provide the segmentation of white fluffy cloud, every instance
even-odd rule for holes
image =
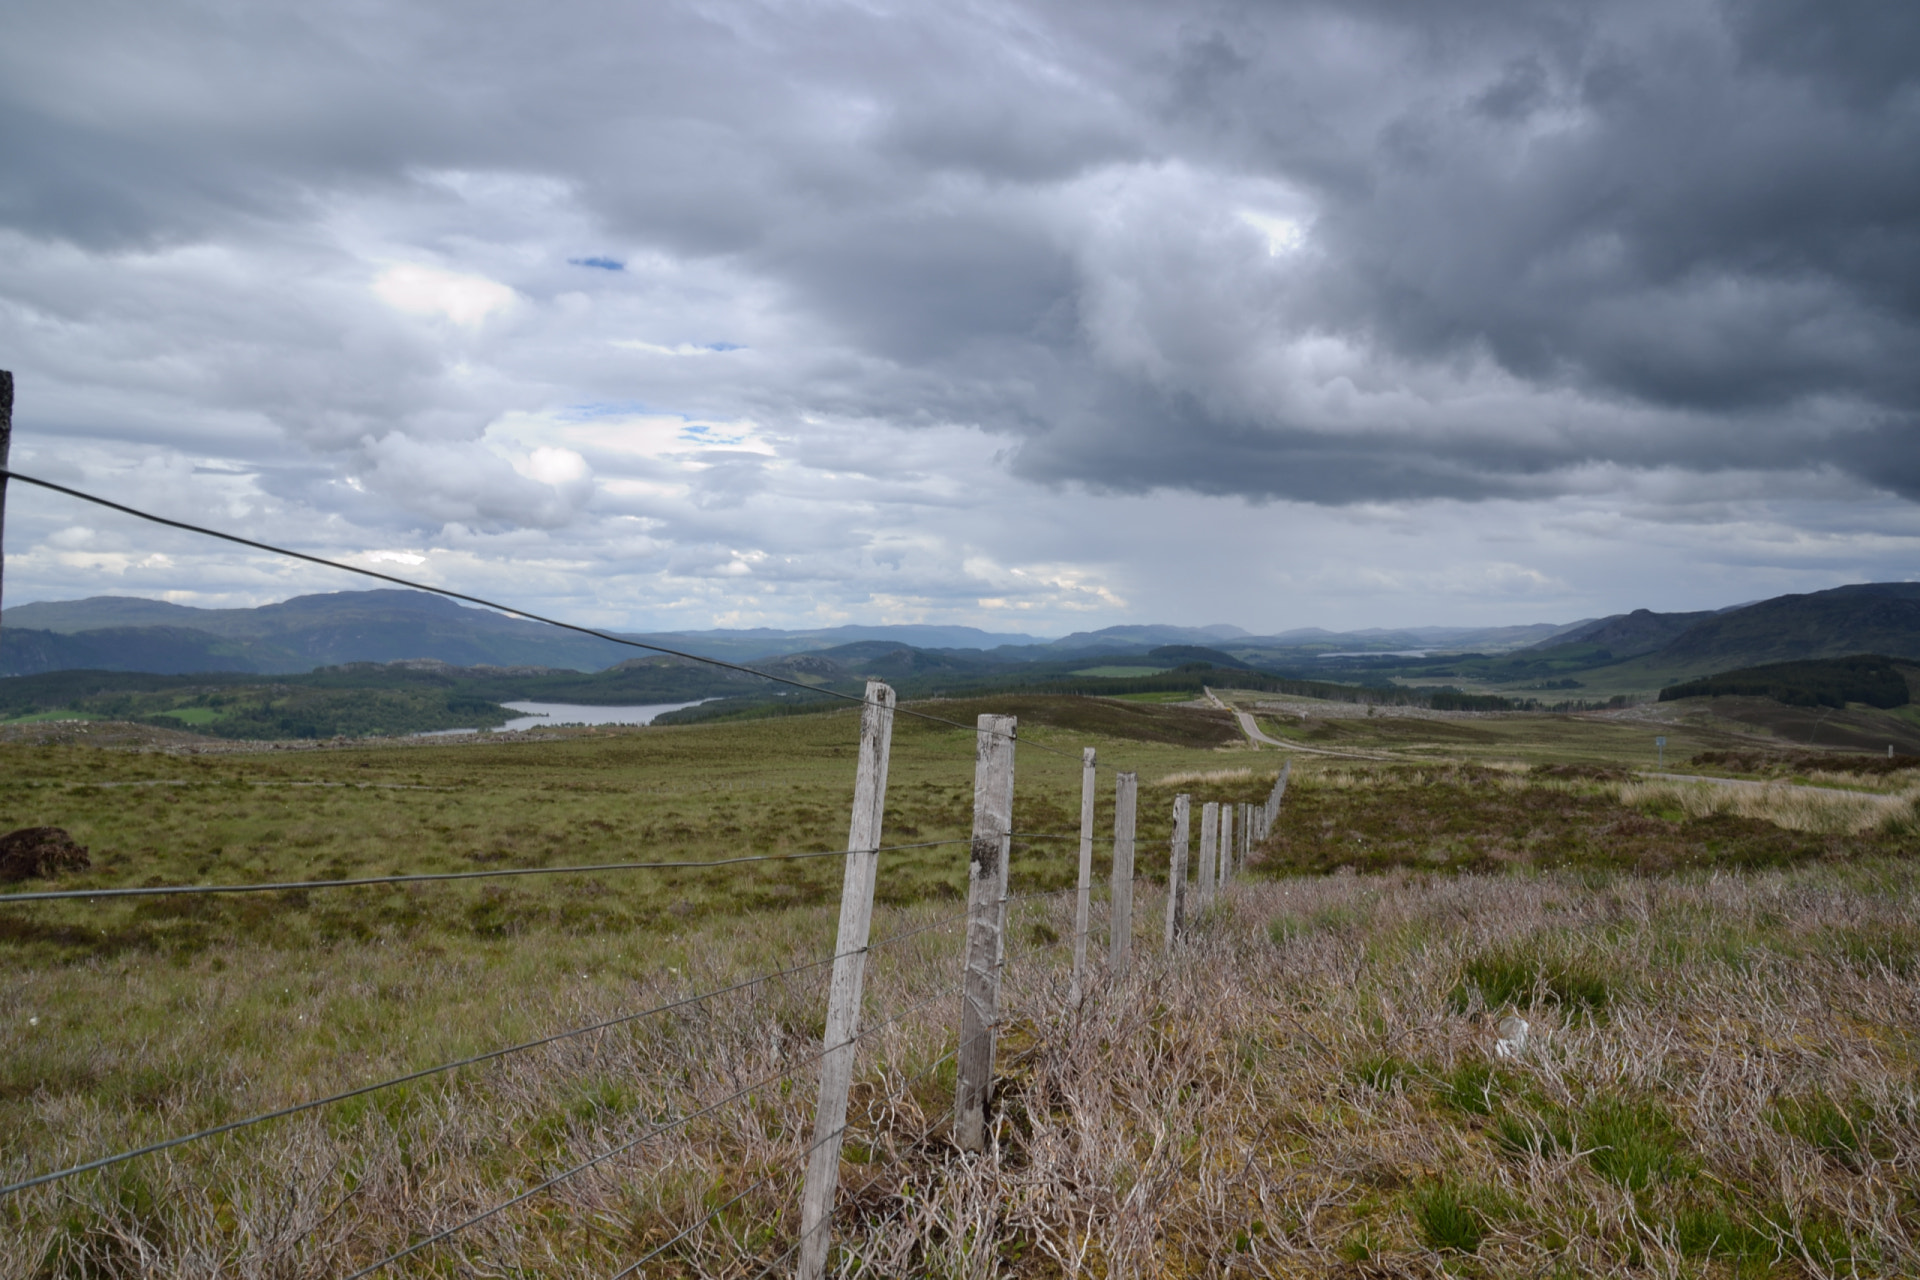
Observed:
[[[457,324],[469,327],[478,326],[491,316],[510,309],[517,298],[511,288],[480,276],[465,274],[417,264],[396,264],[381,271],[372,284],[375,295],[392,307],[414,315],[443,317]]]

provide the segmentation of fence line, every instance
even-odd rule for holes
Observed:
[[[0,895],[0,904],[51,900],[293,891],[540,875],[589,874],[613,871],[656,870],[692,870],[761,862],[795,861],[823,857],[845,857],[861,850],[833,850],[745,856],[708,860],[636,862],[549,867],[492,869],[472,871],[394,875],[318,881],[267,882],[226,885],[142,886],[121,888],[83,889]],[[879,848],[880,853],[964,844],[969,841],[957,838]]]
[[[736,1101],[792,1075],[797,1070],[821,1061],[832,1050],[823,1049],[713,1103],[650,1129],[645,1133],[578,1164],[513,1197],[348,1275],[344,1280],[359,1280],[430,1245],[438,1243],[613,1158],[694,1121],[716,1112]],[[957,992],[956,987],[946,989],[913,1005],[863,1032],[863,1036],[882,1029],[916,1011]]]
[[[609,1280],[623,1280],[643,1266],[712,1221],[756,1190],[767,1185],[780,1175],[778,1171],[772,1171],[756,1180],[730,1199],[683,1229],[668,1240],[614,1274]],[[829,1135],[815,1138],[811,1144],[799,1154],[804,1158],[808,1158],[832,1142],[838,1142],[845,1134],[849,1126],[843,1123]],[[815,1233],[824,1230],[828,1224],[825,1218],[814,1227]],[[796,1249],[801,1241],[796,1241]]]
[[[465,872],[407,874],[320,881],[266,882],[222,885],[141,886],[0,894],[0,904],[58,900],[298,891],[535,875],[592,874],[611,871],[654,870],[693,870],[759,862],[793,861],[824,857],[850,856],[855,850],[833,850],[701,860],[591,864],[558,867],[493,869]],[[971,843],[967,838],[950,839],[879,847],[880,854]],[[1078,838],[1070,834],[1040,836],[1023,834],[1018,840]]]
[[[166,885],[0,895],[0,905],[55,900],[293,891],[538,875],[590,875],[629,870],[692,870],[823,857],[847,857],[840,933],[830,956],[657,1006],[230,1122],[0,1187],[2,1196],[363,1095],[665,1013],[831,964],[835,972],[821,1051],[705,1106],[661,1124],[352,1273],[346,1280],[359,1280],[514,1207],[565,1181],[814,1065],[823,1066],[815,1138],[802,1154],[809,1166],[799,1237],[762,1275],[798,1252],[804,1280],[821,1274],[828,1251],[853,1054],[859,1043],[944,998],[961,995],[960,1035],[955,1046],[903,1082],[907,1089],[951,1059],[959,1062],[953,1102],[922,1130],[916,1145],[951,1118],[962,1150],[984,1148],[1011,903],[1076,892],[1074,935],[1035,950],[1074,944],[1072,1002],[1083,999],[1090,898],[1095,752],[1083,750],[1083,818],[1079,833],[1015,832],[1012,828],[1016,718],[982,714],[973,726],[894,704],[893,690],[875,681],[859,696],[512,608],[490,600],[172,519],[11,470],[0,456],[0,496],[13,479],[157,524],[479,606],[624,646],[654,652],[863,705],[861,755],[849,849],[714,859],[517,868],[231,885]],[[973,833],[970,838],[879,845],[894,713],[976,733]],[[875,940],[866,937],[882,853],[969,844],[969,900],[966,910]],[[963,920],[968,924],[962,971],[957,983],[866,1027],[860,1026],[865,958],[877,948]],[[1207,803],[1201,824],[1200,905],[1211,901],[1275,822],[1290,770],[1289,760],[1262,806]],[[1123,978],[1130,964],[1136,773],[1117,773],[1108,978]],[[1008,857],[1014,841],[1081,840],[1080,876],[1074,887],[1011,894]],[[1188,795],[1174,800],[1179,857],[1169,868],[1168,944],[1182,928]],[[770,1172],[618,1273],[625,1278],[781,1175]],[[1074,753],[1027,738],[1030,748],[1069,760]]]
[[[0,466],[0,488],[8,480],[15,480],[157,524],[334,569],[465,602],[620,645],[685,659],[859,704],[863,697],[760,671],[741,664],[632,639],[455,591],[162,516]],[[964,724],[927,713],[899,707],[901,713],[956,728],[969,728]],[[1069,753],[1034,742],[1028,744],[1044,752],[1068,757]]]
[[[622,1280],[713,1219],[777,1177],[778,1172],[769,1172],[723,1204],[680,1231],[672,1238],[613,1275],[609,1280]],[[827,1213],[809,1227],[805,1225],[793,1244],[757,1274],[763,1276],[800,1250],[810,1238],[824,1232],[830,1227],[831,1215]],[[907,1091],[959,1055],[968,1042],[961,1042],[900,1082],[899,1089]],[[925,1141],[939,1125],[953,1116],[955,1107],[951,1103],[923,1126],[908,1145],[917,1145]],[[843,1138],[852,1125],[843,1121],[831,1135],[818,1137],[799,1154],[809,1158],[829,1141]],[[1018,895],[1012,901],[1056,896],[1056,890]],[[853,1198],[857,1199],[878,1181],[877,1177],[866,1180]],[[1034,949],[1045,951],[1064,945],[1065,939]]]

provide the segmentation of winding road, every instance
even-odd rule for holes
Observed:
[[[1294,742],[1278,740],[1263,733],[1258,727],[1254,715],[1231,706],[1218,697],[1210,688],[1203,686],[1203,693],[1216,708],[1227,710],[1235,717],[1243,732],[1256,747],[1263,744],[1290,751],[1346,758],[1382,761],[1396,760],[1396,756],[1307,746]]]

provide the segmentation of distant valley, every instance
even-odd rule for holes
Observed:
[[[1443,709],[1584,708],[1651,698],[1667,686],[1746,668],[1863,654],[1920,662],[1920,584],[1889,582],[1785,596],[1726,610],[1661,614],[1645,610],[1570,623],[1484,629],[1414,628],[1340,633],[1311,629],[1260,637],[1231,626],[1123,625],[1054,639],[960,627],[890,626],[654,633],[627,639],[746,664],[789,685],[454,603],[428,593],[386,590],[306,596],[254,609],[205,610],[124,596],[20,605],[5,611],[0,644],[0,720],[65,715],[125,719],[235,737],[386,734],[498,725],[511,715],[501,704],[517,698],[608,705],[712,700],[709,705],[665,717],[668,722],[798,709],[882,677],[910,698],[1011,692],[1096,694],[1154,700],[1196,697],[1205,685]]]
[[[181,674],[208,672],[296,674],[335,664],[426,659],[461,666],[543,666],[595,672],[635,657],[633,648],[414,591],[384,589],[309,595],[251,609],[202,609],[142,598],[107,596],[60,602],[37,602],[6,608],[0,630],[0,677],[79,669]],[[1540,643],[1585,623],[1479,628],[1424,627],[1333,632],[1314,627],[1261,637],[1232,626],[1123,625],[1051,639],[958,626],[911,624],[798,629],[765,628],[618,634],[629,639],[737,662],[868,645],[957,654],[1002,665],[1052,661],[1076,656],[1137,655],[1168,644],[1212,646],[1282,664],[1310,662],[1326,653],[1465,650],[1501,653]]]

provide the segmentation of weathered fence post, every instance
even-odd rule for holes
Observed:
[[[1215,801],[1203,804],[1199,842],[1198,907],[1203,910],[1210,906],[1216,891],[1217,867],[1217,849],[1220,805]]]
[[[986,1111],[994,1063],[993,1036],[998,1014],[999,964],[1005,842],[1011,830],[1016,717],[983,715],[978,717],[973,832],[970,852],[967,942],[955,1105],[957,1142],[961,1149],[979,1151],[985,1147]]]
[[[1237,870],[1244,873],[1253,846],[1254,822],[1254,814],[1256,807],[1250,803],[1240,805],[1238,865]]]
[[[798,1276],[803,1280],[818,1280],[824,1274],[831,1241],[827,1226],[832,1213],[863,998],[863,985],[883,823],[895,693],[886,683],[868,682],[862,716],[858,766],[825,1031],[814,1135],[803,1192]]]
[[[1191,799],[1189,794],[1182,793],[1175,797],[1173,807],[1173,830],[1171,835],[1165,930],[1165,946],[1170,952],[1184,928],[1184,921]]]
[[[1116,797],[1112,873],[1110,887],[1111,911],[1110,968],[1116,982],[1126,976],[1130,963],[1137,790],[1137,773],[1125,772],[1116,774]]]
[[[1219,808],[1218,868],[1217,883],[1220,890],[1224,891],[1232,877],[1234,842],[1234,804],[1222,803]]]
[[[1086,956],[1090,911],[1093,842],[1096,794],[1096,753],[1094,748],[1083,748],[1083,767],[1080,840],[1075,925],[1073,971],[1069,1003],[1078,1006],[1085,991]]]

